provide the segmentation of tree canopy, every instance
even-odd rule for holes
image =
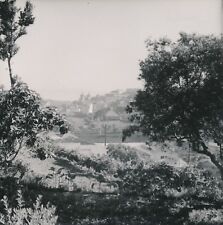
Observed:
[[[123,138],[129,136],[136,131],[139,131],[153,140],[162,141],[169,140],[173,138],[180,140],[186,139],[191,142],[194,150],[209,156],[214,164],[223,172],[223,168],[220,162],[215,155],[208,150],[207,141],[212,140],[219,144],[222,142],[223,118],[223,38],[222,37],[209,36],[181,33],[179,39],[175,42],[163,38],[156,41],[147,40],[148,57],[140,63],[141,72],[139,76],[140,80],[144,81],[144,88],[138,91],[133,102],[128,105],[127,111],[130,115],[131,126],[123,131]]]
[[[56,126],[58,127],[61,134],[66,133],[68,128],[66,123],[63,117],[59,114],[52,108],[47,107],[43,107],[41,103],[41,99],[39,95],[33,91],[29,89],[27,85],[21,82],[16,82],[14,86],[8,91],[4,91],[0,92],[0,148],[1,152],[0,157],[0,165],[10,162],[16,157],[20,150],[24,145],[33,146],[38,138],[38,134],[43,131],[52,130]]]

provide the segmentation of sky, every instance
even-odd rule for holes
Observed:
[[[140,88],[143,84],[137,80],[139,73],[139,62],[146,57],[145,41],[149,38],[155,39],[163,36],[176,40],[180,31],[219,35],[221,32],[221,0],[33,0],[34,9],[33,13],[36,18],[35,23],[28,30],[28,34],[20,39],[18,43],[20,50],[13,60],[13,72],[16,74],[34,90],[38,92],[44,99],[65,100],[76,100],[81,93],[94,95],[107,93],[112,90],[131,88]],[[4,84],[7,88],[9,85],[9,80],[6,63],[0,62],[0,84]],[[17,0],[19,6],[24,5],[25,0]]]

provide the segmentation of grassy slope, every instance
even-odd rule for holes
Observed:
[[[218,169],[213,165],[207,157],[202,155],[191,152],[189,156],[188,146],[186,145],[180,148],[173,143],[168,143],[167,147],[159,144],[153,143],[148,147],[144,144],[140,143],[127,143],[126,145],[130,146],[137,149],[138,153],[143,160],[147,159],[153,162],[160,162],[162,161],[174,166],[180,167],[183,166],[198,165],[198,167],[207,169],[215,176],[219,177]],[[42,176],[46,176],[53,173],[51,169],[53,167],[57,170],[61,168],[68,172],[73,173],[76,171],[73,166],[71,162],[64,158],[48,158],[45,160],[41,160],[37,158],[33,158],[31,154],[27,151],[22,151],[19,156],[18,159],[23,161],[28,167],[32,172],[28,175],[32,177],[33,175]],[[59,143],[59,146],[63,148],[68,152],[75,155],[75,152],[84,156],[91,156],[96,155],[100,156],[101,155],[106,154],[106,147],[104,144],[100,143],[92,145],[83,145],[76,143],[70,143]],[[83,185],[88,185],[83,177]],[[78,177],[75,182],[82,183]],[[212,151],[216,150],[212,145]]]
[[[149,149],[145,144],[139,143],[127,143],[125,144],[124,144],[135,148],[139,150],[139,151],[142,155],[144,154],[149,155],[152,160],[156,162],[161,161],[165,161],[171,164],[172,163],[176,163],[180,157],[176,147],[172,146],[170,146],[167,148],[160,146],[162,145],[156,144],[152,144]],[[18,159],[29,165],[29,168],[35,172],[37,174],[41,175],[45,175],[49,172],[51,167],[59,167],[60,166],[56,166],[54,158],[48,158],[45,160],[41,160],[37,158],[33,158],[31,153],[25,150],[24,150],[19,154]],[[101,155],[106,153],[106,147],[103,143],[99,143],[91,145],[82,145],[78,143],[72,143],[66,142],[68,143],[59,143],[59,146],[66,149],[67,152],[76,151],[76,152],[86,156],[95,155]]]

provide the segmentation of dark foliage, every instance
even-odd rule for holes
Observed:
[[[221,148],[223,124],[223,65],[222,61],[223,53],[223,41],[222,37],[192,35],[181,33],[179,38],[175,43],[169,40],[163,39],[156,41],[148,41],[147,45],[149,53],[145,60],[140,63],[141,73],[138,78],[144,82],[144,88],[138,91],[133,102],[127,107],[127,111],[130,115],[130,119],[133,124],[127,129],[123,131],[124,138],[137,131],[141,132],[149,138],[156,141],[163,141],[175,138],[179,141],[185,139],[191,142],[193,150],[199,153],[207,155],[223,175],[223,168],[217,156],[210,151],[207,144],[209,140],[214,140],[220,147],[220,155],[222,156]]]
[[[21,82],[17,82],[9,91],[0,92],[0,150],[1,148],[0,161],[1,165],[6,165],[14,160],[21,148],[25,145],[29,146],[33,146],[36,142],[38,138],[38,134],[43,131],[52,130],[56,126],[58,126],[62,134],[68,130],[67,124],[62,116],[57,113],[55,109],[51,108],[45,108],[41,106],[41,100],[38,94],[33,91],[29,89],[27,85]],[[37,154],[43,158],[44,153],[39,149],[37,149]]]

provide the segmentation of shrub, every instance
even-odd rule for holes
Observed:
[[[120,196],[125,200],[116,208],[126,214],[133,213],[148,217],[147,219],[154,224],[181,224],[188,221],[189,212],[194,209],[204,209],[205,206],[219,207],[222,202],[222,192],[219,183],[207,173],[193,168],[176,168],[163,163],[157,164],[158,163],[148,166],[141,164],[118,170],[118,176],[120,179]],[[216,218],[218,218],[220,214],[217,215]]]
[[[192,167],[190,168],[176,168],[172,166],[168,165],[164,163],[156,163],[148,166],[142,163],[124,168],[121,168],[116,172],[121,181],[121,193],[126,194],[141,196],[154,196],[154,194],[165,195],[170,195],[170,192],[174,190],[177,192],[182,192],[185,188],[189,194],[196,196],[199,198],[205,198],[215,200],[221,200],[223,196],[220,187],[220,183],[216,179],[212,177],[206,172]]]
[[[139,157],[137,153],[137,149],[129,147],[130,146],[125,146],[120,144],[118,145],[109,144],[107,147],[107,152],[108,156],[117,160],[121,160],[120,161],[125,163],[127,162],[134,161],[136,162],[139,161]]]
[[[207,225],[211,225],[213,224],[218,225],[222,224],[223,218],[223,210],[211,209],[205,209],[201,210],[193,210],[189,215],[189,220],[191,223],[192,224]]]
[[[0,213],[0,224],[5,225],[38,225],[56,225],[57,219],[58,218],[55,214],[56,208],[53,206],[49,206],[49,204],[45,205],[44,207],[41,203],[41,196],[38,196],[35,203],[34,203],[32,208],[26,208],[22,196],[21,191],[18,191],[18,195],[16,201],[16,206],[11,208],[7,197],[5,195],[2,200],[2,201],[4,208],[4,213]]]

